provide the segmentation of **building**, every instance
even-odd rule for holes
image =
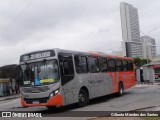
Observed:
[[[18,65],[14,64],[10,64],[12,65],[8,65],[2,66],[0,68],[0,96],[4,96],[12,94],[19,93],[19,88],[20,78],[21,80],[20,75],[20,71],[19,67],[15,67]]]
[[[15,92],[16,80],[15,79],[5,78],[0,78],[0,98],[1,96],[5,96],[10,95],[15,93],[12,92]]]
[[[135,58],[133,57],[142,57],[142,46],[140,40],[140,32],[139,23],[138,10],[134,7],[131,5],[127,3],[122,2],[120,5],[120,12],[121,20],[122,36],[122,40],[123,38],[122,45],[122,52],[123,56],[131,57]]]
[[[151,59],[152,62],[160,62],[160,56],[159,55]]]
[[[149,36],[143,36],[141,37],[142,49],[143,55],[142,56],[143,58],[147,58],[151,59],[155,57],[156,57],[156,44],[155,39]]]
[[[112,55],[118,56],[122,56],[122,51],[112,51]]]
[[[9,94],[7,93],[9,90],[7,92],[7,87],[9,84],[10,80],[8,79],[0,79],[0,96],[5,96]]]

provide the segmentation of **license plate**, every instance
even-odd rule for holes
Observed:
[[[33,101],[32,104],[39,104],[39,101]]]

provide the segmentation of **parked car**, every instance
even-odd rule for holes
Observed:
[[[155,73],[155,79],[160,79],[160,73]]]

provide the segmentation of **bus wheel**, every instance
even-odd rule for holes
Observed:
[[[53,110],[57,107],[55,106],[45,106],[49,109],[47,110]]]
[[[88,99],[88,98],[87,94],[85,90],[81,89],[79,93],[79,97],[78,95],[79,99],[78,97],[79,101],[78,104],[79,107],[83,107],[87,105]]]
[[[122,83],[119,83],[119,88],[118,95],[121,96],[124,94],[124,90],[123,85]]]

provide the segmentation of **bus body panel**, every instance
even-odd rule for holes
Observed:
[[[118,71],[112,72],[103,72],[93,73],[87,72],[89,73],[84,73],[80,74],[76,73],[76,69],[74,57],[77,54],[82,54],[86,56],[88,60],[88,56],[91,56],[99,58],[100,57],[107,58],[105,59],[111,58],[115,58],[127,60],[131,60],[133,59],[129,58],[110,56],[97,54],[88,53],[84,53],[71,51],[58,49],[54,49],[55,51],[55,56],[51,58],[51,57],[46,60],[51,59],[57,59],[58,61],[59,66],[62,63],[59,63],[58,56],[59,53],[67,53],[72,54],[73,65],[74,69],[74,78],[66,83],[67,84],[62,85],[62,79],[55,85],[51,85],[50,90],[47,91],[43,93],[42,92],[38,93],[23,93],[23,91],[25,87],[21,87],[21,92],[24,96],[21,98],[21,102],[22,106],[58,106],[67,105],[78,102],[79,94],[80,89],[83,87],[87,88],[89,96],[89,100],[90,99],[106,95],[118,92],[119,88],[119,84],[121,81],[124,87],[124,90],[131,87],[135,85],[135,77],[134,68],[133,71],[129,71],[117,72]],[[47,100],[47,103],[41,103],[37,104],[31,103],[33,104],[27,104],[25,100],[25,99],[22,98],[28,96],[26,97],[33,99],[33,100],[39,98],[39,99],[44,98],[49,96],[51,92],[57,89],[59,88],[60,90],[60,92],[56,95],[50,99]],[[31,62],[35,62],[33,59]],[[21,63],[19,64],[25,64],[23,63],[19,62]],[[41,60],[40,58],[39,61]]]
[[[89,88],[89,87],[88,83],[89,85],[90,75],[88,74],[76,74],[75,77],[74,82],[75,80],[75,91],[74,89],[75,97],[75,102],[78,102],[78,98],[79,92],[82,87],[84,87],[88,88],[89,96],[91,93],[91,92]]]
[[[111,89],[112,91],[112,80],[110,76],[106,73],[100,73],[102,79],[99,83],[99,95],[102,96],[109,94],[113,93],[112,92]]]

